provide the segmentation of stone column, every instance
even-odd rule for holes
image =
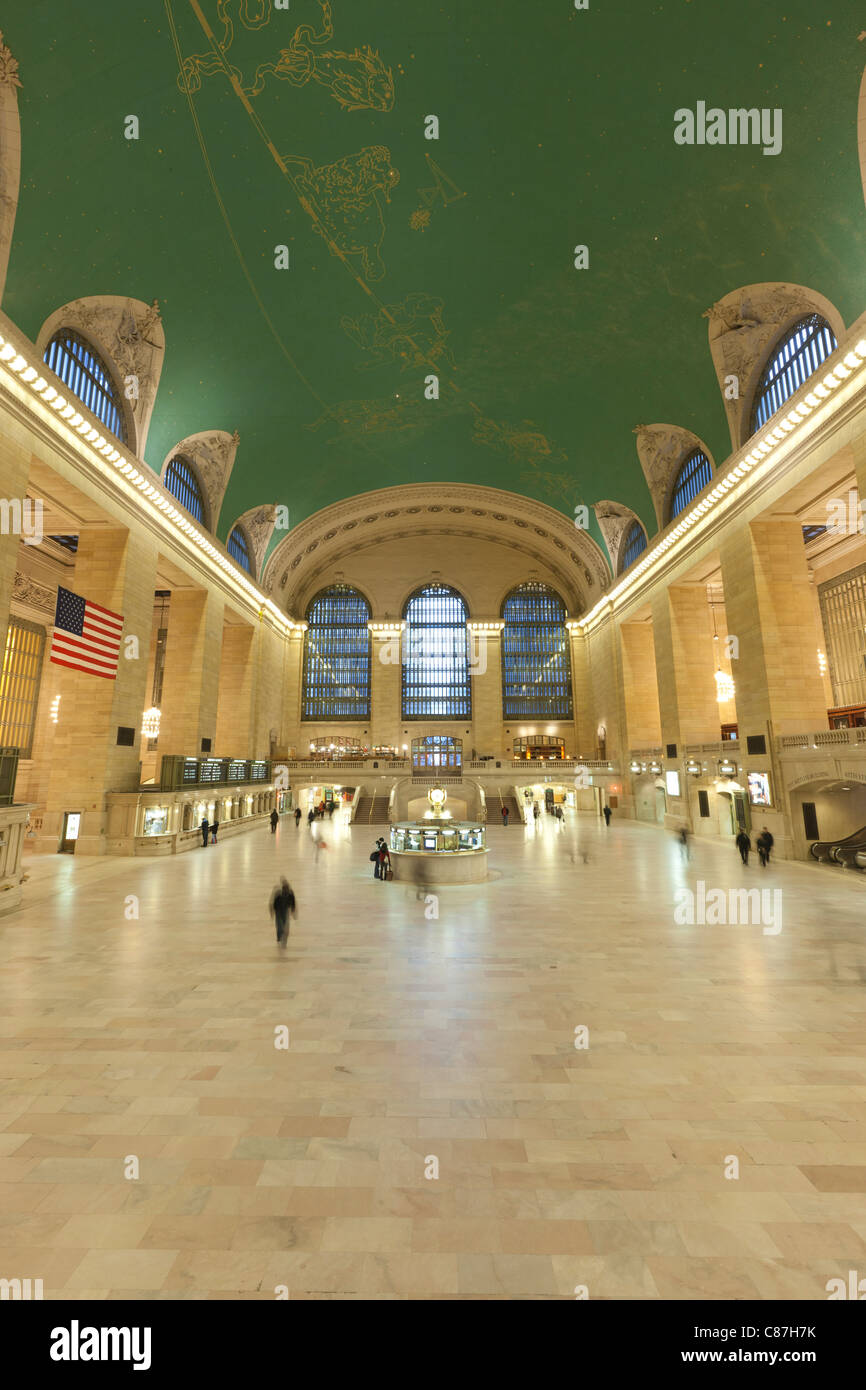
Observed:
[[[54,680],[61,699],[46,790],[42,833],[35,847],[49,851],[58,849],[65,811],[83,813],[76,854],[104,854],[107,819],[105,791],[133,791],[139,784],[142,715],[147,703],[147,665],[157,567],[157,546],[148,534],[112,528],[81,531],[73,581],[75,593],[123,616],[124,622],[117,678],[112,680],[46,663],[46,678]],[[132,746],[117,743],[120,727],[134,728],[136,737]]]
[[[29,520],[31,532],[40,515],[40,508],[32,505],[25,507],[30,467],[31,453],[4,432],[0,439],[0,497],[7,505],[7,516],[2,518],[6,531],[0,532],[0,631],[4,648],[19,549],[22,539],[20,527],[21,520]]]
[[[470,680],[472,704],[472,742],[478,755],[491,754],[498,758],[503,751],[503,718],[501,652],[501,635],[504,624],[500,621],[472,621],[467,623],[470,645]],[[469,762],[473,749],[465,747],[466,740],[464,735],[463,762]]]
[[[410,744],[410,751],[406,756],[411,756],[411,734],[406,737],[402,736],[402,667],[404,624],[396,622],[370,623],[371,637],[371,711],[370,738],[371,746],[394,746],[401,750],[404,742]]]
[[[159,749],[161,755],[201,756],[201,742],[204,737],[212,740],[212,754],[227,755],[216,744],[217,705],[224,620],[224,600],[209,589],[172,590],[167,634]]]
[[[242,759],[252,758],[252,709],[255,680],[255,632],[247,622],[224,625],[220,662],[215,744],[213,750],[221,755]]]
[[[622,623],[620,630],[627,749],[659,745],[661,738],[661,730],[653,632],[653,626],[650,622]]]
[[[596,724],[593,717],[592,685],[590,673],[588,642],[574,619],[566,623],[569,634],[575,738],[574,757],[593,758],[596,746]]]
[[[771,733],[777,735],[823,729],[827,722],[825,695],[817,661],[817,650],[823,641],[816,620],[800,520],[756,521],[740,529],[719,547],[729,634],[738,640],[739,657],[730,663],[734,679],[741,748],[747,736]]]
[[[293,630],[286,646],[281,701],[283,734],[289,757],[302,758],[307,756],[309,739],[305,735],[301,717],[301,701],[306,628],[299,626]]]

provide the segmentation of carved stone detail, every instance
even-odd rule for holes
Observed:
[[[703,441],[691,431],[673,424],[658,423],[650,425],[639,425],[634,428],[637,450],[642,469],[652,498],[659,530],[663,530],[667,522],[667,506],[677,472],[685,456],[695,448],[700,448],[706,455],[714,469],[712,456]]]
[[[53,615],[55,611],[57,594],[56,588],[47,587],[18,571],[14,578],[12,593],[12,599],[37,609],[43,610]]]
[[[703,313],[708,322],[709,344],[731,431],[732,444],[736,450],[745,442],[750,424],[752,400],[767,359],[777,342],[797,320],[811,313],[819,313],[828,320],[838,340],[844,333],[844,322],[835,307],[821,295],[807,287],[781,282],[766,282],[742,287],[730,293]]]
[[[139,458],[143,458],[148,428],[154,405],[165,352],[165,337],[157,300],[148,303],[119,296],[97,295],[70,302],[52,314],[44,323],[38,336],[37,345],[41,356],[54,332],[63,327],[78,329],[113,368],[123,399],[122,406],[131,429],[129,447]]]
[[[634,511],[623,504],[609,500],[603,500],[595,503],[593,509],[607,548],[612,568],[615,575],[619,573],[621,552],[624,538],[634,522],[641,524],[640,519]]]
[[[3,34],[0,30],[0,85],[21,87],[22,83],[18,74],[18,62],[13,56],[9,48],[3,41]]]
[[[267,504],[250,509],[237,518],[229,532],[240,526],[249,543],[253,568],[253,578],[258,577],[261,573],[265,555],[273,533],[276,517],[276,504]]]
[[[21,148],[17,90],[22,85],[18,73],[18,66],[8,47],[3,42],[3,35],[0,31],[0,298],[3,293],[19,197]]]
[[[160,475],[162,479],[172,458],[179,456],[186,458],[193,464],[206,501],[207,513],[206,520],[211,531],[216,531],[222,504],[234,464],[240,437],[237,431],[230,435],[227,431],[201,431],[183,439],[169,452],[163,464]]]

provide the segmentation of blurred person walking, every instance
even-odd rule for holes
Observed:
[[[295,896],[287,880],[283,878],[280,885],[275,889],[270,901],[270,911],[275,920],[277,944],[285,949],[289,933],[289,915],[297,916],[296,901]]]
[[[743,865],[748,865],[749,854],[752,848],[752,844],[750,838],[745,830],[741,830],[737,836],[735,842],[740,854]]]
[[[270,816],[271,832],[275,834],[279,818],[277,810],[273,809]]]
[[[301,812],[300,807],[296,807],[294,813],[295,824],[297,829],[300,822],[302,813]]]
[[[606,825],[609,828],[612,812],[610,806],[606,804],[603,809],[603,813]]]

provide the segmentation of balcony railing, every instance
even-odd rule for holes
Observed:
[[[856,727],[847,729],[823,730],[798,734],[777,736],[776,746],[780,752],[789,752],[795,750],[815,751],[830,746],[866,747],[866,727]]]
[[[703,755],[718,756],[723,756],[730,753],[737,754],[740,750],[739,739],[726,739],[709,743],[689,745],[684,745],[683,754],[687,757],[694,757]]]

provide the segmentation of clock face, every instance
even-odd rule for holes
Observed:
[[[428,795],[428,799],[435,810],[440,810],[444,805],[447,798],[447,794],[443,788],[434,787],[429,790]]]

